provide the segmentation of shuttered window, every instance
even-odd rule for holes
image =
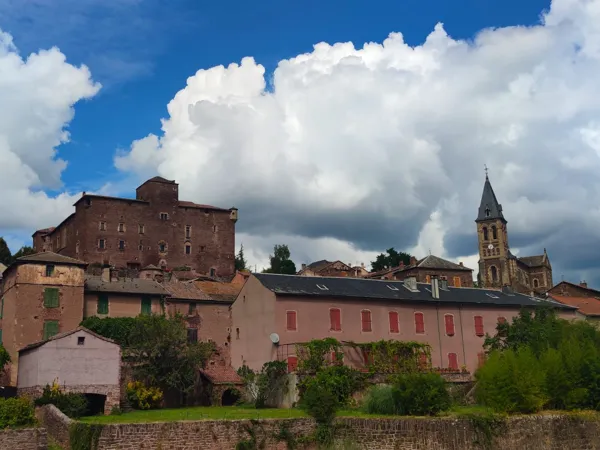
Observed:
[[[190,343],[194,343],[198,342],[198,329],[196,328],[188,328],[187,331],[187,341]]]
[[[97,306],[97,314],[108,314],[109,310],[108,295],[106,294],[100,294],[98,295]]]
[[[486,359],[486,355],[485,352],[482,352],[478,353],[478,367],[482,367],[484,364]]]
[[[55,335],[58,334],[59,330],[59,322],[57,321],[46,321],[44,322],[43,331],[43,339],[46,340]]]
[[[399,317],[398,312],[394,311],[390,311],[389,314],[389,329],[390,333],[399,333]]]
[[[453,277],[453,281],[454,287],[461,287],[461,278],[459,277]]]
[[[292,373],[296,371],[297,369],[298,364],[298,360],[296,356],[290,356],[287,358],[288,372],[288,373]]]
[[[451,336],[455,335],[454,316],[450,314],[447,314],[443,317],[445,317],[445,323],[446,335]]]
[[[287,318],[287,330],[290,331],[296,331],[297,329],[297,315],[296,311],[288,311],[286,312]]]
[[[49,308],[54,308],[59,307],[59,288],[44,288],[44,307]]]
[[[484,336],[484,330],[483,317],[481,316],[475,316],[474,319],[475,328],[475,332],[477,336]]]
[[[340,309],[334,308],[335,309],[330,309],[330,330],[333,331],[341,331],[341,313]]]
[[[363,332],[371,332],[372,330],[371,315],[371,311],[367,310],[363,310],[362,312],[361,310],[361,328]]]
[[[455,353],[449,353],[448,356],[448,366],[449,368],[454,370],[458,370],[458,363],[457,354]]]
[[[414,314],[415,320],[415,331],[417,334],[421,334],[425,333],[425,330],[424,317],[423,313],[417,312]]]
[[[141,300],[141,314],[147,315],[151,314],[151,298],[147,296],[143,296]]]

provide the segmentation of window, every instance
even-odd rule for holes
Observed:
[[[387,287],[391,290],[396,291],[400,290],[395,286],[387,285]]]
[[[125,241],[123,240],[119,240],[118,243],[118,248],[120,251],[124,251],[125,249]]]
[[[185,228],[185,237],[186,239],[190,239],[191,237],[191,227],[190,225],[186,225]]]
[[[498,238],[497,235],[497,229],[495,225],[492,225],[491,230],[492,228],[492,239],[495,240]]]
[[[533,284],[534,288],[538,288],[539,287],[539,283],[538,279],[533,279]]]
[[[188,328],[187,331],[187,340],[189,343],[193,343],[198,342],[198,332],[197,328]]]
[[[330,309],[330,331],[341,331],[341,313],[340,309],[334,308],[335,309]]]
[[[118,232],[124,232],[125,230],[125,224],[123,223],[119,223],[118,226]]]
[[[476,336],[484,336],[484,328],[483,317],[481,316],[474,316],[475,332]]]
[[[163,220],[168,220],[169,216],[168,213],[160,213],[160,219]]]
[[[84,345],[85,341],[85,337],[83,336],[78,336],[77,345],[82,346]]]
[[[238,339],[239,341],[240,337],[240,329],[238,328],[236,328],[236,339]]]
[[[185,253],[186,255],[190,255],[191,253],[191,248],[192,250],[191,244],[187,243],[185,245]]]
[[[55,266],[53,265],[46,265],[45,271],[46,273],[46,277],[52,277],[54,273],[54,270]]]
[[[192,302],[188,304],[188,315],[194,315],[196,312],[196,304]]]
[[[109,306],[108,295],[106,294],[100,294],[98,295],[97,304],[97,313],[100,314],[108,314],[109,312]]]
[[[453,283],[454,287],[461,287],[461,278],[457,276],[455,277],[453,277]]]
[[[214,268],[210,268],[210,277],[215,277],[216,273],[216,270]]]
[[[75,250],[76,254],[79,254],[80,252],[80,245],[79,240],[76,244]]]
[[[367,310],[363,310],[362,312],[361,310],[361,330],[364,332],[371,332],[372,330],[371,311]]]
[[[138,227],[138,233],[140,234],[144,234],[145,232],[145,226],[143,224],[139,224]]]
[[[215,225],[213,225],[213,233],[216,233],[217,229],[217,226]]]
[[[486,292],[486,296],[490,297],[491,298],[496,299],[500,298],[498,296],[488,292],[487,294]]]
[[[164,242],[160,242],[159,245],[159,252],[161,253],[165,253],[167,250],[167,244]]]
[[[488,229],[487,227],[483,227],[482,229],[483,233],[483,240],[486,241],[487,241],[489,237],[488,234]]]
[[[419,358],[419,365],[420,369],[424,369],[428,368],[429,364],[429,358],[427,354],[425,353],[420,353]]]
[[[486,207],[485,211],[485,215],[486,217],[490,217],[491,211],[489,207]]]
[[[491,276],[492,280],[492,281],[497,282],[498,280],[498,272],[496,267],[495,266],[491,266],[490,271]]]
[[[415,314],[414,312],[415,324],[415,332],[418,334],[423,334],[425,333],[424,314],[420,312],[416,312]]]
[[[389,315],[389,329],[390,333],[399,333],[399,316],[398,312],[394,311],[390,311],[388,315]]]
[[[98,248],[100,249],[104,249],[106,248],[105,239],[99,239],[98,242]]]
[[[426,283],[430,283],[431,281],[430,275],[426,275],[425,279]]]
[[[486,359],[486,355],[485,352],[479,352],[478,355],[478,367],[482,367],[484,364]]]
[[[448,356],[448,367],[453,370],[458,370],[458,363],[457,354],[455,353],[449,353]]]
[[[326,287],[328,286],[318,284],[315,286],[321,290],[330,290]]]
[[[45,321],[43,327],[43,340],[46,340],[59,333],[59,322],[55,320],[48,320],[50,321]]]
[[[54,308],[59,307],[59,288],[44,288],[44,307],[49,308]]]
[[[287,361],[288,369],[288,373],[292,373],[296,371],[297,369],[298,364],[298,360],[296,356],[288,356]]]
[[[297,329],[297,315],[296,311],[287,311],[286,314],[287,323],[286,328],[289,331],[296,331]]]
[[[102,231],[106,231],[106,222],[99,222],[99,230]]]
[[[143,314],[147,315],[151,314],[151,298],[147,296],[143,296],[141,300],[141,314]]]
[[[85,201],[85,205],[88,207],[92,205],[91,204],[92,202],[90,197],[86,197]]]
[[[446,335],[450,336],[454,336],[455,332],[454,316],[451,314],[445,314],[445,325]]]

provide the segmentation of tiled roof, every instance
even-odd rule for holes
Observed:
[[[552,294],[551,298],[561,303],[575,307],[577,307],[581,313],[590,316],[600,316],[600,299],[596,298],[582,297],[577,297],[561,296]]]
[[[307,268],[309,268],[314,271],[325,267],[331,264],[332,264],[332,262],[327,260],[320,260],[311,263],[307,265]]]
[[[171,282],[166,282],[161,284],[166,290],[171,298],[175,299],[200,301],[205,300],[211,300],[211,297],[198,288],[193,282]]]
[[[88,264],[86,262],[79,260],[55,253],[51,252],[40,252],[33,254],[24,256],[16,259],[15,263],[50,263],[66,265],[74,265],[85,266]]]
[[[86,276],[85,283],[85,292],[103,292],[129,294],[165,295],[168,293],[160,284],[153,280],[138,278],[119,278],[119,280],[107,282],[102,280],[102,277],[98,276]]]
[[[592,297],[596,297],[596,296],[600,297],[600,290],[598,290],[588,287],[582,286],[579,284],[573,283],[566,281],[561,281],[561,282],[552,287],[548,292],[553,296],[554,296],[552,292],[558,292],[561,285],[564,284],[570,285],[579,289],[587,291],[591,294]]]
[[[422,268],[442,269],[449,270],[457,270],[472,271],[472,269],[460,265],[444,259],[433,255],[429,255],[421,260],[417,263],[417,267]]]
[[[535,267],[543,265],[544,261],[544,255],[536,255],[534,256],[529,256],[521,257],[517,258],[517,259],[525,264],[530,267]]]
[[[242,284],[231,283],[227,283],[216,281],[203,281],[197,280],[193,282],[200,290],[206,294],[213,300],[232,302],[236,299],[243,286]]]
[[[192,270],[173,270],[171,273],[179,280],[192,280],[198,278],[199,274]]]
[[[200,372],[213,384],[244,384],[242,379],[231,366],[214,366],[210,366],[204,369],[201,369]]]
[[[268,289],[278,295],[286,295],[316,297],[331,297],[353,299],[379,299],[406,302],[449,303],[525,306],[549,305],[555,307],[569,309],[573,308],[554,301],[530,297],[519,293],[507,293],[497,290],[478,288],[461,288],[449,287],[439,290],[439,298],[433,299],[430,289],[432,285],[424,283],[417,283],[417,291],[412,291],[407,288],[404,281],[380,280],[357,278],[315,277],[255,273],[254,276]]]
[[[189,208],[208,209],[222,211],[228,211],[230,210],[226,209],[210,205],[202,204],[197,204],[193,202],[187,201],[179,201],[179,205],[180,207]]]
[[[50,341],[57,340],[66,337],[75,333],[79,331],[83,331],[97,338],[117,345],[113,340],[100,335],[84,327],[81,326],[69,331],[57,334],[45,340],[39,341],[28,345],[17,351],[20,352],[19,353],[39,347]]]

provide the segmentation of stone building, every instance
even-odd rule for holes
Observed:
[[[473,270],[464,266],[462,262],[455,263],[433,255],[418,260],[414,257],[411,257],[409,266],[402,263],[397,267],[367,274],[366,278],[396,280],[403,280],[409,277],[415,277],[419,283],[429,283],[432,277],[436,276],[441,280],[446,280],[449,285],[456,287],[473,287]]]
[[[66,256],[48,252],[20,257],[5,270],[0,293],[0,340],[10,355],[12,360],[9,370],[10,385],[16,386],[18,361],[18,350],[30,344],[47,339],[59,333],[77,328],[82,318],[84,307],[84,279],[86,263]]]
[[[92,413],[110,413],[113,408],[119,406],[121,389],[120,382],[121,352],[120,346],[108,339],[82,327],[77,328],[51,337],[42,341],[31,344],[19,350],[19,361],[17,387],[19,395],[27,395],[33,398],[41,396],[45,386],[57,382],[63,391],[83,394],[87,397]]]
[[[502,206],[497,200],[487,174],[477,218],[475,221],[477,226],[479,257],[479,280],[481,286],[499,288],[505,286],[511,286],[515,291],[529,295],[533,294],[540,295],[552,287],[552,267],[545,248],[542,255],[518,257],[511,253],[508,239],[507,222],[503,215]]]
[[[136,188],[136,199],[111,197],[83,193],[74,205],[76,211],[55,227],[36,231],[33,235],[33,247],[36,252],[50,251],[91,263],[109,264],[118,268],[128,268],[136,271],[151,264],[161,268],[190,267],[200,273],[215,276],[230,276],[234,274],[235,224],[238,218],[237,208],[226,209],[179,200],[178,183],[155,176]]]
[[[573,306],[578,308],[578,313],[582,315],[588,321],[600,322],[600,291],[590,288],[584,280],[578,284],[562,281],[547,291],[547,295],[554,300],[567,305]]]
[[[303,276],[352,277],[361,277],[369,273],[362,264],[362,266],[352,266],[341,261],[336,261],[320,260],[309,264],[302,264],[301,270],[296,274]]]

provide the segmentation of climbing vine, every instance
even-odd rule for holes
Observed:
[[[424,369],[426,365],[424,362],[429,360],[431,351],[429,344],[411,341],[381,340],[380,341],[365,343],[358,343],[350,342],[346,344],[353,348],[359,349],[364,357],[367,368],[370,373],[413,373]]]
[[[79,422],[73,422],[69,428],[69,434],[70,448],[73,450],[94,450],[98,449],[98,443],[103,427],[101,424],[91,424]]]
[[[481,413],[465,413],[461,415],[463,417],[471,422],[475,436],[473,443],[474,444],[483,450],[491,450],[494,446],[494,441],[501,433],[504,428],[505,424],[504,416],[491,412],[483,412]]]
[[[319,340],[312,340],[307,343],[296,346],[296,353],[298,356],[298,372],[306,374],[315,374],[325,367],[337,362],[341,362],[343,357],[342,346],[340,342],[334,338],[327,338]]]
[[[263,427],[259,422],[255,420],[251,420],[249,425],[244,425],[244,430],[248,435],[248,439],[243,439],[238,442],[235,447],[236,450],[261,450],[265,448],[266,444],[266,439],[264,436],[264,431]],[[262,436],[259,440],[258,434],[260,433]]]

